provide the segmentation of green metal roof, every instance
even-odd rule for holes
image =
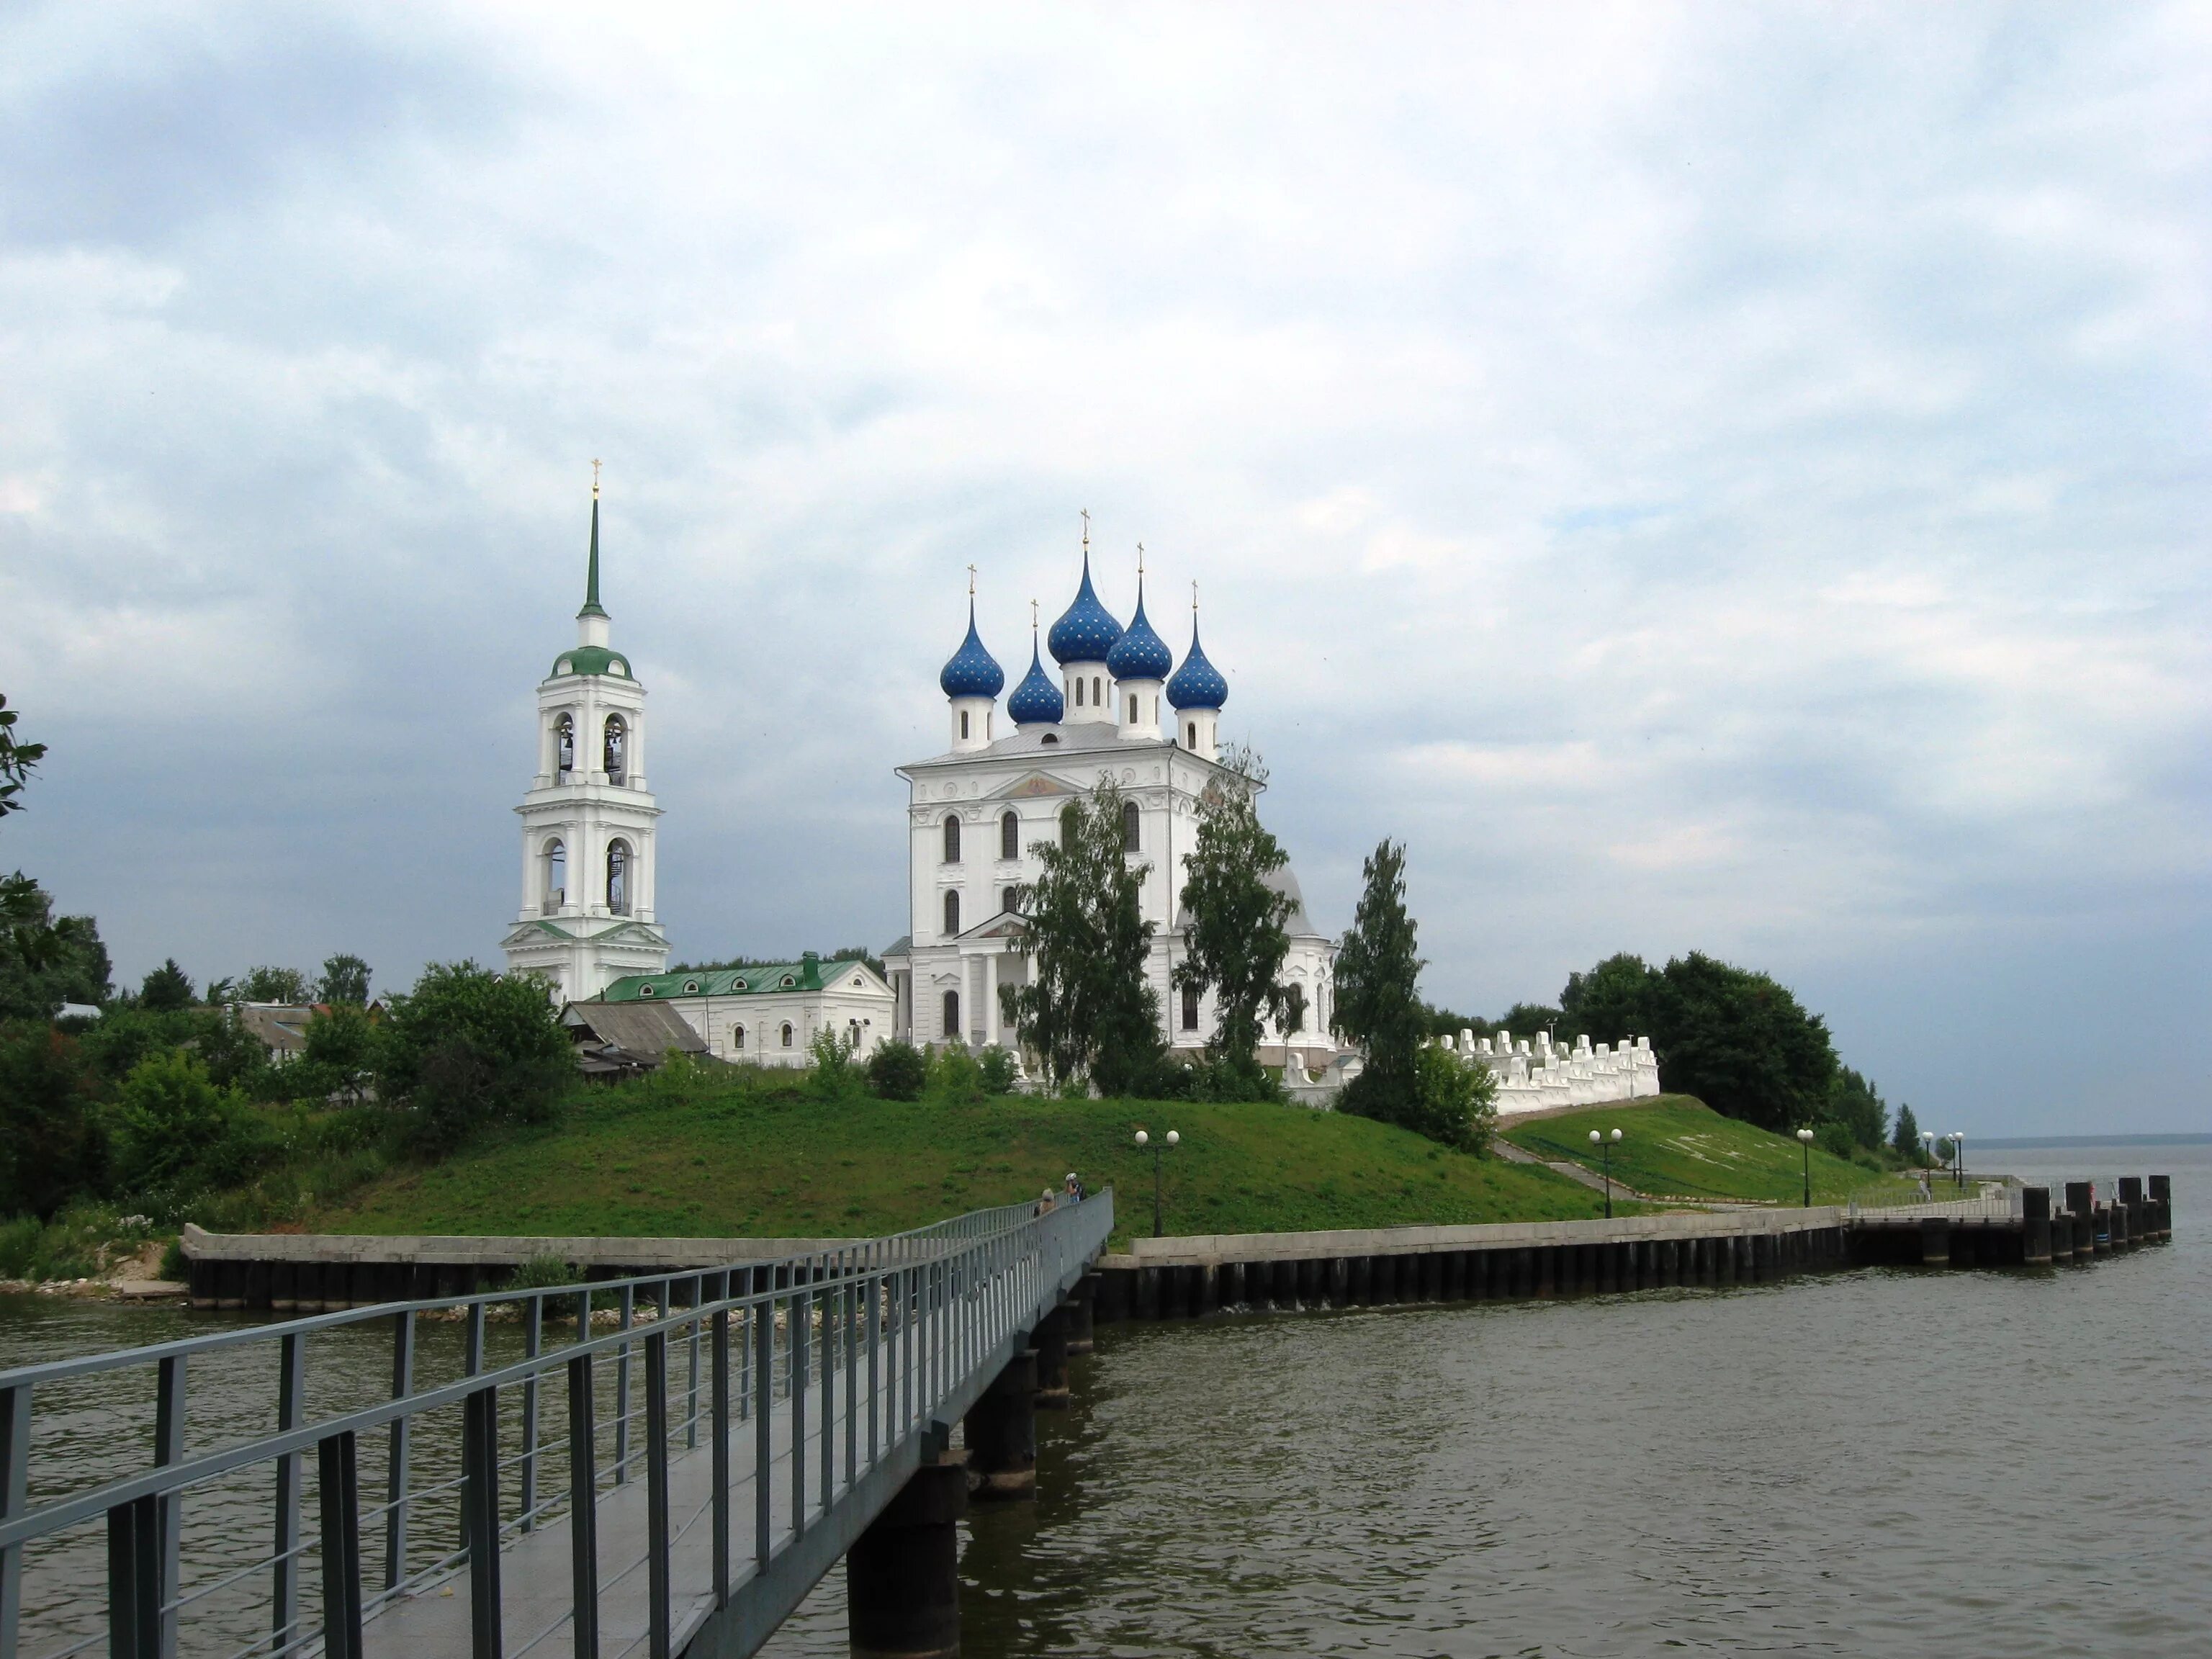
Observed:
[[[605,647],[579,646],[563,652],[556,661],[549,678],[562,678],[574,675],[604,675],[611,672],[620,678],[633,678],[626,658]]]
[[[621,977],[611,981],[601,995],[605,1001],[622,1002],[695,996],[709,997],[769,994],[802,991],[817,991],[855,971],[872,986],[882,985],[865,963],[849,959],[826,961],[811,956],[799,962],[740,969]]]
[[[599,512],[598,489],[595,475],[592,513],[587,579],[587,591],[585,604],[579,614],[579,617],[605,617],[607,614],[601,606],[599,597]]]

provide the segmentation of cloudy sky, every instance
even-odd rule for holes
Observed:
[[[198,977],[357,950],[395,987],[427,959],[493,956],[520,884],[514,803],[532,769],[532,701],[580,602],[591,458],[605,460],[606,602],[650,694],[664,921],[686,956],[884,945],[904,930],[902,763],[943,746],[936,669],[957,642],[970,562],[987,642],[1018,677],[1034,596],[1049,622],[1072,595],[1079,508],[1091,508],[1103,597],[1126,618],[1142,538],[1163,630],[1180,649],[1190,580],[1232,693],[1224,725],[1273,767],[1270,807],[1323,927],[1348,921],[1364,851],[1405,838],[1432,998],[1492,1013],[1610,952],[1707,951],[1775,972],[1830,1020],[1843,1054],[1935,1127],[2002,1133],[2211,1128],[2212,477],[2209,476],[2212,16],[2197,6],[804,9],[683,17],[653,9],[68,4],[0,13],[0,688],[53,754],[0,851],[100,924],[128,981],[173,953]]]

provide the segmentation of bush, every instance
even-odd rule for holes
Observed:
[[[573,1265],[557,1255],[548,1251],[532,1255],[519,1267],[503,1288],[514,1290],[567,1287],[584,1283],[582,1273]]]
[[[811,1038],[809,1047],[812,1062],[809,1078],[809,1092],[822,1099],[841,1099],[859,1092],[864,1071],[854,1062],[854,1044],[839,1035],[834,1027],[826,1025]]]
[[[1480,1156],[1486,1154],[1496,1125],[1495,1079],[1485,1065],[1464,1061],[1454,1052],[1430,1042],[1417,1049],[1412,1089],[1393,1088],[1379,1075],[1364,1071],[1346,1085],[1339,1100],[1339,1109],[1396,1125],[1449,1146]]]
[[[981,1089],[986,1095],[995,1097],[1009,1096],[1015,1091],[1020,1078],[1018,1063],[1012,1052],[1001,1045],[993,1044],[984,1049],[977,1064]]]
[[[380,1100],[408,1107],[416,1146],[432,1153],[450,1151],[487,1125],[545,1121],[577,1076],[573,1047],[541,981],[532,975],[499,975],[465,961],[427,967],[410,994],[395,999],[377,1050],[377,1087]]]
[[[142,1203],[166,1210],[198,1192],[240,1185],[280,1155],[282,1144],[269,1123],[234,1092],[215,1085],[198,1060],[180,1050],[143,1060],[123,1081],[112,1109],[114,1180],[121,1192]]]
[[[869,1088],[880,1098],[898,1101],[919,1101],[921,1097],[927,1082],[928,1063],[922,1051],[908,1042],[892,1039],[878,1046],[865,1063]]]
[[[928,1079],[926,1092],[933,1097],[948,1101],[970,1102],[984,1097],[981,1067],[963,1043],[951,1042],[930,1050],[927,1058]]]
[[[1820,1122],[1816,1128],[1816,1143],[1821,1150],[1839,1159],[1850,1160],[1860,1148],[1851,1124],[1834,1120]]]

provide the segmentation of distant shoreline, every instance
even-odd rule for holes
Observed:
[[[1974,1137],[1968,1143],[1984,1149],[2005,1150],[2061,1149],[2100,1146],[2142,1146],[2212,1145],[2212,1133],[2188,1133],[2126,1134],[2025,1137]]]

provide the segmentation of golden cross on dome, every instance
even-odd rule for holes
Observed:
[[[1080,515],[1083,520],[1082,544],[1084,553],[1087,560],[1090,514],[1087,508],[1080,510]]]
[[[969,594],[972,601],[975,594],[977,566],[971,563],[967,566],[969,577]]]
[[[599,498],[600,492],[599,477],[602,462],[595,457],[591,463],[593,470],[592,492],[594,499]]]
[[[1142,542],[1139,541],[1137,544],[1138,567],[1138,574],[1141,579],[1145,574],[1145,549]]]
[[[1199,583],[1194,578],[1191,583],[1192,590],[1192,607],[1194,618],[1198,612],[1199,605]]]
[[[1034,597],[1030,602],[1032,615],[1032,628],[1033,636],[1038,630],[1038,602]]]

